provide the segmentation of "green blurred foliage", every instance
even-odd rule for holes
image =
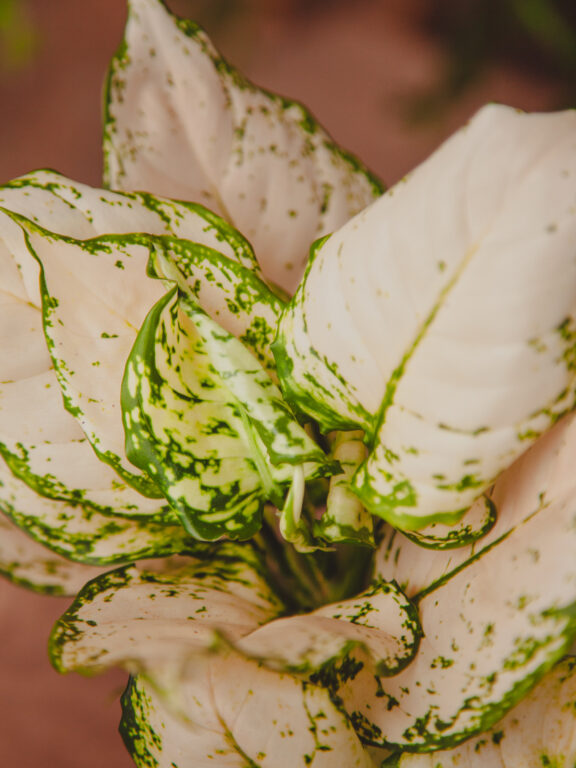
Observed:
[[[33,58],[39,44],[39,34],[32,20],[27,3],[23,0],[0,0],[0,71],[14,71],[27,65]]]

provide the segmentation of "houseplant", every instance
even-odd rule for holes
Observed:
[[[400,186],[385,195],[378,181],[332,143],[302,107],[256,89],[221,59],[197,26],[172,18],[157,0],[132,2],[126,42],[111,67],[105,139],[108,187],[147,193],[97,191],[45,171],[16,180],[1,190],[6,327],[14,328],[14,348],[4,347],[3,510],[50,552],[49,581],[76,586],[92,564],[107,571],[88,584],[54,630],[51,653],[58,668],[87,670],[122,662],[136,675],[124,699],[123,733],[138,765],[334,764],[334,750],[344,765],[418,764],[433,750],[465,749],[480,754],[486,741],[499,753],[511,741],[497,723],[520,698],[530,717],[542,702],[568,701],[571,666],[568,661],[524,700],[530,689],[563,656],[572,641],[571,482],[573,375],[571,205],[573,115],[523,116],[505,108],[488,108]],[[46,582],[46,566],[33,546],[25,579]],[[565,753],[546,755],[540,742],[529,755],[559,760]],[[309,269],[302,278],[308,246],[317,236]],[[147,560],[111,571],[114,564]]]

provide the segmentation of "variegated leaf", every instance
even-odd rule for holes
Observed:
[[[19,586],[23,586],[38,592],[55,595],[75,595],[86,582],[102,573],[102,568],[76,563],[48,550],[28,535],[0,512],[0,573]]]
[[[416,531],[404,531],[404,536],[410,539],[421,546],[433,549],[444,550],[463,547],[478,541],[487,535],[495,524],[497,516],[496,508],[491,498],[491,488],[486,493],[479,497],[464,514],[457,523],[451,525],[444,523],[433,523]]]
[[[185,299],[181,299],[182,308],[193,324],[204,345],[212,366],[241,406],[250,422],[253,430],[264,444],[269,462],[275,467],[285,464],[300,465],[308,464],[306,476],[320,476],[339,470],[337,463],[327,461],[325,454],[299,424],[283,399],[282,394],[249,350],[231,334],[226,332],[197,306]],[[281,477],[287,478],[284,472]]]
[[[404,181],[318,246],[313,262],[282,323],[277,352],[279,374],[290,397],[328,429],[359,426],[368,432],[370,455],[356,474],[352,486],[367,508],[401,528],[416,530],[432,523],[453,524],[504,468],[574,404],[574,337],[576,297],[576,263],[573,258],[576,218],[571,177],[576,171],[576,151],[573,141],[576,113],[524,115],[505,107],[489,106]]]
[[[186,535],[181,526],[159,523],[153,519],[135,519],[105,515],[87,505],[54,499],[39,495],[25,483],[14,476],[4,461],[0,458],[0,510],[38,542],[53,551],[76,562],[99,565],[123,563],[143,558],[169,555],[176,552],[192,551],[197,544]]]
[[[169,521],[171,514],[167,505],[145,498],[123,482],[113,470],[97,458],[76,420],[63,409],[61,393],[46,346],[40,315],[39,266],[26,247],[22,230],[8,215],[2,214],[0,220],[0,451],[14,473],[41,494],[76,504],[81,503],[106,514],[159,516]],[[78,238],[88,238],[103,231],[127,232],[137,230],[192,237],[200,248],[219,248],[224,256],[256,269],[254,257],[248,244],[223,221],[200,206],[161,200],[148,195],[129,195],[106,192],[75,183],[53,172],[40,171],[15,180],[0,189],[0,207],[22,214],[43,227]],[[95,329],[101,345],[115,344],[110,328]],[[142,270],[139,282],[149,283]]]
[[[372,665],[366,662],[352,682],[338,690],[353,721],[365,736],[376,743],[396,744],[413,751],[452,747],[467,738],[487,729],[534,686],[546,671],[565,654],[576,634],[576,564],[573,554],[576,543],[576,500],[573,460],[576,444],[576,417],[570,416],[548,436],[548,449],[534,462],[526,461],[509,503],[519,503],[524,511],[516,516],[516,524],[468,559],[416,598],[424,635],[413,663],[393,678],[375,678]],[[435,554],[450,558],[457,550]],[[430,551],[418,548],[426,559]],[[536,465],[535,479],[530,475]]]
[[[311,240],[335,229],[382,193],[382,185],[356,160],[338,148],[302,106],[254,87],[220,57],[202,30],[193,23],[174,18],[159,0],[131,0],[124,44],[110,66],[104,144],[107,184],[118,189],[150,189],[167,196],[199,201],[226,218],[251,240],[266,276],[290,292],[298,284]]]
[[[187,719],[175,715],[143,676],[132,679],[123,697],[123,717],[120,730],[126,745],[138,767],[172,768],[176,765],[198,768],[306,768],[333,768],[336,764],[350,768],[377,768],[347,719],[325,690],[285,674],[276,673],[240,657],[212,659],[193,675],[180,680],[181,696],[187,703]]]
[[[324,683],[336,674],[335,670],[354,664],[348,657],[353,648],[360,646],[367,651],[381,675],[394,675],[410,663],[417,651],[421,633],[416,610],[394,583],[379,582],[360,595],[345,601],[324,606],[308,614],[278,619],[244,637],[237,645],[242,652],[272,668],[306,674],[311,680]]]
[[[297,423],[282,402],[279,392],[265,371],[243,345],[183,296],[174,291],[157,303],[145,320],[127,363],[122,392],[128,458],[155,480],[181,518],[186,528],[202,539],[212,540],[226,535],[231,538],[248,538],[260,528],[263,502],[269,498],[278,503],[282,496],[282,484],[289,483],[293,471],[288,462],[314,462],[321,465],[326,463],[324,455]]]
[[[177,687],[191,657],[210,653],[224,639],[234,642],[283,611],[283,605],[268,584],[263,566],[257,553],[248,545],[242,547],[226,544],[215,550],[206,552],[206,560],[179,557],[154,563],[141,563],[106,573],[86,586],[79,594],[74,603],[55,625],[50,642],[51,660],[58,670],[90,673],[115,665],[122,665],[134,672],[154,668],[157,683],[168,687],[172,681]]]
[[[327,691],[288,675],[278,674],[227,650],[215,655],[204,655],[214,643],[214,629],[233,640],[277,613],[281,606],[271,593],[256,561],[250,564],[250,549],[225,546],[228,556],[211,558],[203,563],[164,563],[158,570],[142,567],[113,571],[88,584],[57,626],[51,643],[53,659],[61,671],[75,669],[87,672],[120,663],[132,670],[142,670],[123,698],[124,714],[121,731],[137,765],[169,766],[193,759],[194,766],[213,765],[243,767],[247,765],[271,768],[313,765],[328,767],[336,754],[346,760],[346,766],[374,767],[344,714],[332,703]]]
[[[575,658],[569,657],[558,664],[538,685],[531,693],[499,722],[480,736],[467,741],[455,749],[438,751],[427,755],[405,754],[398,759],[397,768],[525,768],[533,767],[568,768],[576,763],[576,689]]]

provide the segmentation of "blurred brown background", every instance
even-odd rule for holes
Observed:
[[[305,102],[339,142],[355,153],[389,184],[397,181],[486,101],[500,101],[528,110],[550,109],[571,104],[575,92],[576,46],[573,39],[576,16],[569,3],[546,0],[334,0],[172,0],[171,7],[202,22],[228,58],[259,84]],[[126,13],[123,0],[0,0],[0,183],[38,167],[52,167],[76,179],[97,185],[101,174],[100,141],[101,85],[109,58],[120,41]],[[17,768],[127,768],[132,765],[115,730],[119,719],[118,696],[125,682],[121,672],[90,680],[56,675],[47,662],[46,644],[51,625],[69,603],[63,599],[37,596],[0,582],[0,764]]]

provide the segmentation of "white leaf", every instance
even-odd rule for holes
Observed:
[[[122,733],[137,765],[169,766],[177,761],[199,767],[215,765],[242,768],[248,764],[260,768],[333,767],[335,755],[348,768],[374,768],[344,713],[331,700],[328,691],[289,675],[276,673],[229,651],[206,655],[215,645],[215,629],[232,643],[281,611],[283,607],[271,591],[259,560],[249,546],[223,545],[203,562],[182,560],[115,570],[89,583],[56,626],[51,642],[52,659],[61,671],[74,669],[89,672],[117,663],[141,673],[125,694]]]
[[[421,632],[416,611],[395,584],[380,583],[346,601],[326,605],[308,614],[277,619],[245,636],[237,645],[242,652],[272,668],[306,673],[308,677],[322,679],[331,663],[338,666],[355,646],[361,646],[367,651],[381,674],[393,675],[410,663],[417,650]]]
[[[297,285],[307,258],[309,242],[343,224],[380,194],[383,187],[355,160],[340,150],[302,106],[258,89],[222,60],[201,28],[173,17],[159,0],[131,0],[124,44],[110,67],[104,144],[108,185],[120,189],[148,189],[165,196],[198,201],[226,218],[251,240],[266,276],[289,292]]]
[[[533,440],[573,406],[576,273],[573,246],[576,235],[576,197],[572,180],[576,171],[576,112],[526,115],[505,107],[489,106],[404,181],[318,246],[310,269],[282,323],[278,353],[279,375],[285,379],[287,393],[326,428],[361,426],[368,432],[371,454],[354,478],[354,489],[369,509],[401,528],[417,529],[434,522],[451,524]]]

